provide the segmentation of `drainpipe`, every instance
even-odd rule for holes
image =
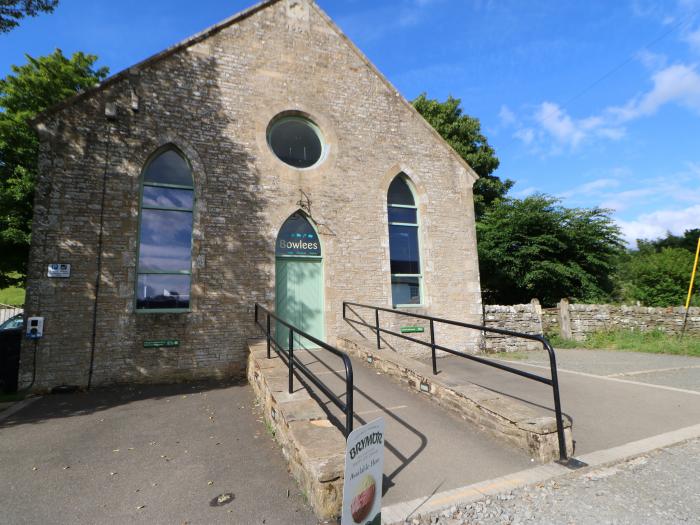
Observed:
[[[104,167],[103,174],[99,230],[97,248],[97,267],[95,281],[95,290],[93,312],[91,343],[90,363],[89,367],[87,389],[91,389],[94,370],[94,360],[95,356],[98,304],[102,270],[103,233],[104,225],[104,210],[106,199],[106,189],[109,165],[112,128],[111,121],[116,120],[117,112],[116,102],[107,102],[105,106],[106,126],[107,128]]]

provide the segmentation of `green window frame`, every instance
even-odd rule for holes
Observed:
[[[415,193],[409,179],[405,174],[401,173],[394,178],[387,193],[387,202],[389,230],[389,240],[391,276],[392,300],[393,307],[416,307],[423,306],[423,276],[422,271],[423,265],[420,246],[420,228],[419,215]]]
[[[191,311],[192,243],[195,203],[194,185],[191,165],[183,153],[173,146],[167,146],[157,151],[146,164],[141,177],[139,205],[139,220],[135,309],[136,313],[185,313]]]

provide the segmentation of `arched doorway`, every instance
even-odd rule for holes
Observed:
[[[276,241],[276,311],[279,317],[296,327],[319,339],[323,339],[324,334],[322,253],[320,240],[313,226],[302,212],[297,211],[288,218],[281,228]],[[288,346],[288,329],[279,323],[276,329],[276,339],[284,349]],[[318,346],[303,338],[295,336],[295,348],[301,347],[308,348]]]

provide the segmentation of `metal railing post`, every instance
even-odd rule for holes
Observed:
[[[377,345],[377,349],[381,349],[380,329],[379,322],[379,310],[375,308],[375,321],[376,333]]]
[[[430,319],[430,331],[431,345],[432,357],[433,375],[437,375],[436,354],[435,336],[434,329],[434,323],[433,319]]]
[[[307,386],[304,378],[309,379],[311,383],[320,389],[345,415],[345,427],[341,428],[342,421],[338,421],[338,426],[344,433],[346,437],[352,432],[354,420],[354,386],[352,364],[347,354],[310,335],[296,328],[280,318],[263,306],[255,303],[256,324],[261,330],[265,331],[268,343],[268,357],[271,357],[271,349],[284,361],[284,348],[282,342],[272,338],[272,321],[276,320],[276,336],[282,337],[282,325],[289,330],[287,359],[288,373],[288,388],[291,395],[294,390],[294,373],[299,372],[302,388]],[[333,391],[309,369],[301,360],[294,367],[294,342],[295,332],[329,352],[342,358],[345,366],[346,402],[342,401],[341,397]],[[262,326],[258,318],[261,310],[266,314],[266,327]],[[304,350],[302,345],[299,350]]]
[[[543,339],[543,346],[548,353],[550,358],[550,367],[554,401],[559,449],[559,461],[564,463],[568,460],[566,445],[563,420],[560,398],[557,369],[556,364],[556,359],[553,348],[551,346],[547,341]]]
[[[289,385],[289,394],[293,394],[293,340],[294,334],[293,329],[289,328],[288,353],[289,376],[288,381]]]
[[[354,381],[352,367],[350,360],[347,358],[343,360],[347,362],[345,363],[346,373],[346,409],[345,413],[346,417],[346,430],[345,435],[346,439],[353,430],[354,410],[353,393],[354,395]]]

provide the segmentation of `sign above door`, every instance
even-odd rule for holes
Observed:
[[[277,256],[311,256],[316,257],[321,256],[321,245],[317,233],[306,217],[301,212],[296,212],[288,218],[280,230],[277,240],[275,252]]]

